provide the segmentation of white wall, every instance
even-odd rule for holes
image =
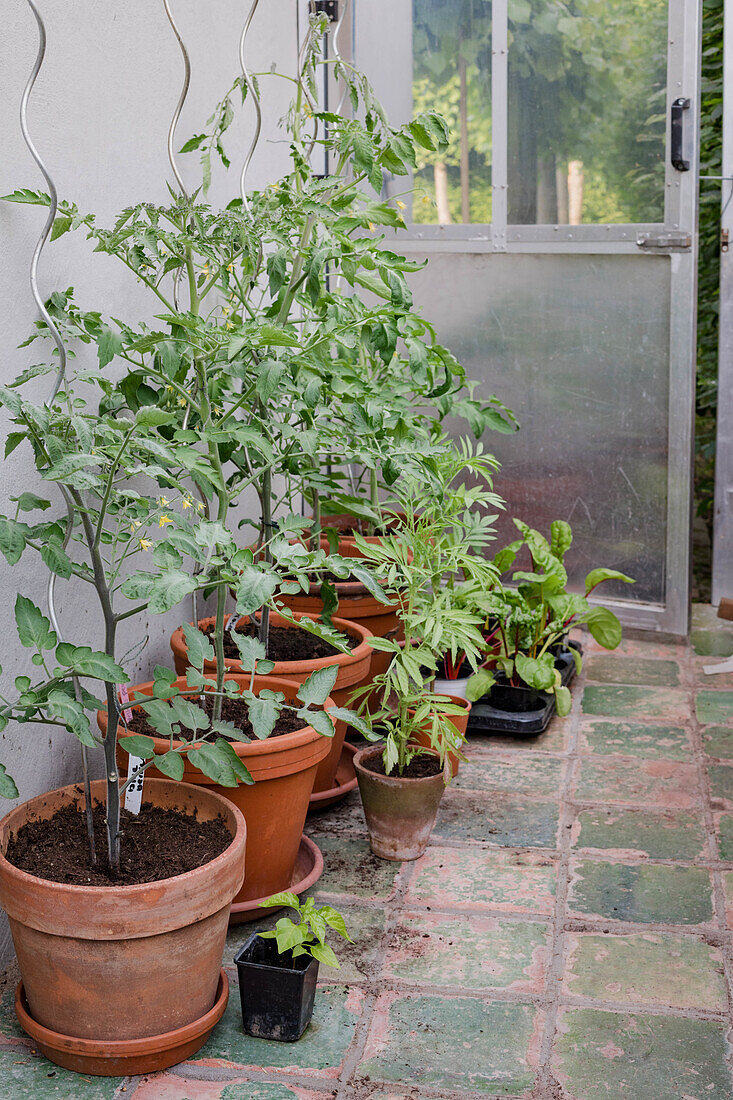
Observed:
[[[93,3],[89,0],[37,0],[47,26],[48,44],[45,61],[32,96],[29,115],[32,136],[57,185],[60,196],[77,202],[81,210],[96,212],[99,224],[109,224],[118,210],[136,201],[166,201],[166,179],[173,181],[166,152],[167,129],[182,83],[182,59],[161,0],[128,0],[124,3]],[[189,135],[199,130],[238,72],[238,42],[248,4],[227,0],[204,4],[196,0],[172,0],[172,7],[192,61],[191,88],[178,129],[178,148]],[[36,314],[28,283],[28,264],[47,211],[38,208],[0,202],[0,382],[7,383],[27,364],[40,361],[38,346],[18,352],[17,345],[30,333]],[[147,292],[118,261],[92,252],[81,232],[47,245],[41,261],[40,283],[42,295],[74,285],[79,305],[134,322],[154,315]],[[0,48],[0,195],[22,187],[44,189],[43,181],[23,141],[18,120],[20,97],[36,56],[38,39],[35,20],[25,0],[5,0]],[[79,750],[75,738],[35,726],[10,726],[0,737],[0,759],[16,780],[22,800],[79,777]],[[251,70],[293,72],[296,59],[296,0],[261,0],[247,40],[247,61]],[[17,646],[12,610],[17,590],[45,606],[45,572],[29,550],[13,569],[0,557],[0,635],[8,639],[0,657],[5,687],[29,668],[28,653]],[[286,167],[287,147],[268,141],[291,96],[291,86],[283,80],[263,79],[263,136],[250,169],[249,186],[259,187]],[[61,625],[70,640],[101,644],[99,618],[84,585],[58,581]],[[148,632],[150,641],[132,671],[143,680],[156,663],[170,663],[168,638],[181,616],[175,612],[148,622],[134,619],[120,639],[120,655]],[[238,166],[249,144],[253,114],[246,108],[233,126],[226,145],[233,164],[229,176],[216,175],[208,201],[225,204],[238,192]],[[0,467],[0,513],[7,513],[10,496],[37,487],[22,446]],[[198,153],[179,158],[190,190],[199,184]],[[6,925],[0,926],[0,966],[13,954]],[[43,380],[27,396],[41,400],[49,385]]]

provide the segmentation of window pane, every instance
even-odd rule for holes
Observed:
[[[424,152],[418,161],[412,210],[412,221],[423,224],[486,223],[491,222],[491,5],[489,0],[413,0],[412,86],[414,111],[437,110],[447,119],[451,133],[450,145],[443,154]]]
[[[555,224],[660,222],[664,220],[665,103],[667,59],[667,0],[509,0],[508,110],[509,138],[509,224]]]

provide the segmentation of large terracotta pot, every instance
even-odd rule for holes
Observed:
[[[342,707],[348,706],[352,693],[368,676],[373,652],[367,641],[370,632],[361,624],[335,617],[331,620],[335,628],[343,633],[359,639],[359,644],[348,653],[339,653],[332,656],[313,660],[276,662],[271,674],[262,678],[283,677],[302,684],[316,669],[334,665],[338,666],[338,675],[330,696],[335,706]],[[346,727],[345,722],[337,721],[335,734],[330,743],[330,750],[319,766],[313,789],[315,793],[329,790],[333,787],[335,774],[341,757]],[[188,665],[187,648],[182,626],[171,635],[171,643],[176,671],[180,676],[184,676]],[[287,619],[275,613],[271,615],[271,625],[297,629]],[[241,662],[235,658],[225,658],[226,669],[233,673],[242,673]],[[209,617],[198,621],[199,629],[206,630],[214,624],[215,618]],[[216,660],[205,663],[204,672],[215,676]],[[269,686],[263,682],[262,687]]]
[[[461,706],[463,712],[457,715],[453,714],[448,716],[451,722],[455,727],[462,740],[465,739],[469,715],[472,703],[463,697],[448,695],[447,697],[451,704]],[[456,752],[448,752],[448,760],[451,774],[454,778],[458,773],[460,760]],[[413,736],[413,741],[423,747],[430,748],[431,744],[429,733],[420,731]]]
[[[308,725],[301,730],[261,741],[231,743],[254,779],[254,785],[239,785],[235,788],[220,786],[186,761],[183,781],[214,791],[237,807],[247,820],[247,868],[244,883],[234,899],[233,913],[238,905],[288,889],[291,883],[317,768],[330,751],[331,741]],[[295,702],[299,685],[295,680],[255,676],[253,687],[254,692],[267,688],[282,692],[288,702]],[[152,695],[152,681],[130,688],[131,698],[136,694]],[[237,681],[243,689],[249,687],[251,677],[228,674],[225,679]],[[154,738],[156,754],[167,751],[170,742],[164,738]],[[127,753],[118,747],[118,765],[127,768]],[[102,734],[106,733],[106,712],[100,711],[98,719]],[[186,689],[185,676],[174,681],[177,688]],[[147,774],[155,774],[157,769],[151,768]],[[329,698],[325,706],[334,705]]]
[[[51,1059],[66,1067],[90,1073],[145,1073],[172,1065],[199,1049],[227,1004],[220,988],[220,970],[231,902],[244,879],[246,826],[241,811],[213,790],[146,776],[145,797],[157,805],[196,813],[205,821],[224,816],[233,838],[228,848],[214,860],[182,875],[140,885],[80,886],[47,881],[16,868],[4,858],[10,837],[27,821],[48,818],[61,807],[81,800],[79,785],[68,786],[31,799],[7,814],[0,823],[0,903],[8,916],[22,978],[18,1001],[32,1022],[26,1027]],[[105,781],[92,782],[93,798],[104,799]]]
[[[356,754],[354,762],[372,850],[379,858],[395,861],[415,860],[423,854],[428,844],[444,789],[443,774],[419,778],[401,778],[396,773],[388,776],[375,773],[365,766],[383,752],[382,746],[367,747]]]

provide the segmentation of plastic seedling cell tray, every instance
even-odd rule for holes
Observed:
[[[499,677],[490,692],[473,704],[468,721],[467,734],[496,733],[519,737],[533,737],[545,731],[556,710],[553,695],[524,686],[512,686]],[[573,657],[567,650],[571,646],[582,652],[580,645],[569,641],[558,654],[555,663],[560,672],[563,685],[568,687],[575,675],[575,665]]]

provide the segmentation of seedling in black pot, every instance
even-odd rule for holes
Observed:
[[[307,898],[302,907],[297,896],[290,892],[281,892],[260,903],[264,907],[286,906],[295,910],[299,920],[297,924],[287,916],[279,919],[274,930],[252,933],[235,957],[238,973],[244,1032],[255,1037],[283,1041],[296,1041],[301,1037],[311,1020],[318,975],[319,963],[337,968],[339,964],[332,949],[325,941],[328,929],[332,929],[345,939],[352,942],[341,914],[330,906],[316,908],[312,898]]]

